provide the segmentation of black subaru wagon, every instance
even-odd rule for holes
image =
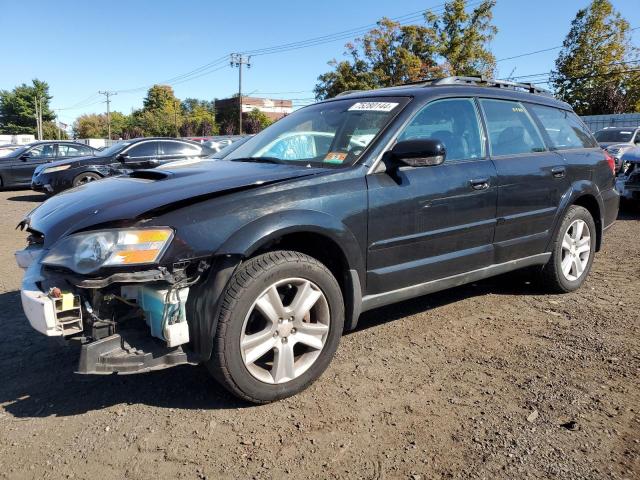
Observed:
[[[530,85],[455,77],[372,91],[352,92],[296,111],[247,141],[222,160],[175,165],[165,169],[143,170],[81,186],[52,198],[30,213],[21,224],[29,234],[27,248],[15,254],[26,271],[21,294],[25,313],[32,326],[44,335],[69,337],[81,346],[78,372],[96,374],[143,372],[183,364],[205,364],[220,384],[249,402],[264,403],[295,394],[318,378],[331,361],[343,331],[355,328],[362,311],[525,267],[538,272],[549,291],[570,292],[583,285],[606,231],[617,216],[619,197],[614,188],[614,160],[605,153],[569,106]]]

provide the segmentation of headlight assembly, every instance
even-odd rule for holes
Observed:
[[[103,267],[110,266],[119,266],[153,264],[159,260],[173,237],[173,229],[162,227],[143,229],[119,229],[81,233],[72,235],[62,239],[56,243],[42,261],[45,265],[65,267],[78,273],[83,274],[92,273]]]
[[[45,174],[52,173],[69,169],[71,165],[67,164],[68,165],[62,165],[45,168],[39,173],[41,173]]]

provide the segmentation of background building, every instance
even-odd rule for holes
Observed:
[[[293,111],[293,105],[291,100],[277,99],[272,99],[244,96],[242,98],[242,108],[243,116],[256,109],[265,114],[270,120],[275,121],[289,114]],[[237,112],[238,101],[237,97],[215,100],[216,115],[221,116],[230,111]]]

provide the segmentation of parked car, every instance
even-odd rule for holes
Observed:
[[[226,147],[246,137],[246,135],[232,135],[228,136],[219,136],[209,137],[204,143],[204,145],[213,151],[217,152]]]
[[[4,156],[0,157],[0,186],[6,187],[29,186],[33,174],[37,167],[53,162],[58,160],[81,156],[87,156],[91,157],[96,153],[95,149],[80,143],[63,141],[41,141],[21,146]]]
[[[138,138],[117,143],[106,149],[96,152],[94,156],[74,158],[55,162],[36,168],[31,181],[31,188],[35,191],[52,194],[106,177],[131,172],[136,170],[152,168],[179,159],[203,157],[212,153],[209,149],[194,142],[186,140],[167,138]]]
[[[0,157],[2,157],[16,150],[21,147],[21,145],[11,144],[4,144],[0,145]]]
[[[528,85],[455,77],[400,87],[354,92],[300,109],[250,139],[221,160],[166,169],[144,170],[86,185],[47,200],[24,218],[20,225],[30,233],[27,248],[15,254],[18,262],[26,271],[21,290],[23,308],[31,326],[44,335],[73,338],[82,346],[78,371],[86,374],[135,373],[185,364],[205,364],[220,384],[248,402],[265,403],[298,393],[318,378],[330,363],[344,331],[356,328],[360,312],[525,267],[536,267],[549,291],[572,292],[584,283],[606,231],[616,219],[620,197],[614,187],[614,162],[568,105]],[[313,148],[295,149],[302,130]],[[293,148],[270,148],[288,137]]]
[[[607,127],[595,133],[595,136],[601,147],[609,152],[614,158],[616,165],[616,172],[624,171],[626,167],[622,159],[625,153],[636,146],[640,146],[640,127]]]
[[[636,147],[626,151],[626,152],[622,157],[622,161],[626,167],[616,180],[616,188],[621,196],[621,201],[638,203],[640,200],[640,147]]]

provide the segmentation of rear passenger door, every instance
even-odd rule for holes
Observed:
[[[442,165],[427,167],[403,166],[391,172],[379,172],[367,176],[369,208],[367,269],[367,294],[377,294],[427,282],[485,267],[492,263],[497,193],[496,170],[486,154],[486,143],[475,101],[471,98],[452,98],[433,101],[422,108],[399,135],[398,141],[430,138],[440,140],[446,148],[446,159]]]
[[[562,196],[568,189],[567,165],[562,155],[547,149],[540,130],[528,111],[521,102],[498,99],[480,99],[487,128],[492,159],[498,175],[498,197],[497,220],[494,244],[497,264],[542,253],[546,248]]]
[[[161,141],[159,144],[159,152],[158,159],[160,164],[182,159],[199,157],[203,149],[199,146],[177,141]]]

